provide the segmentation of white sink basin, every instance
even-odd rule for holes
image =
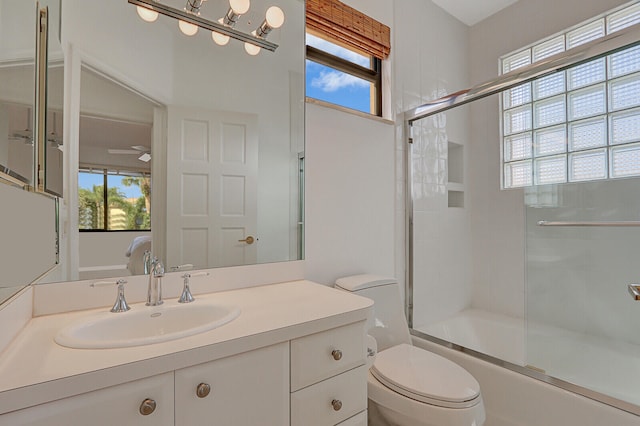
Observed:
[[[230,322],[239,316],[240,311],[239,307],[218,305],[211,303],[201,303],[197,300],[189,304],[168,303],[155,307],[149,307],[142,305],[135,305],[130,311],[121,313],[101,312],[81,319],[67,326],[58,332],[55,338],[56,343],[66,347],[82,349],[115,348],[138,346],[163,342],[177,339],[208,331]]]

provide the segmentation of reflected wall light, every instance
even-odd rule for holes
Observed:
[[[147,22],[154,22],[160,14],[177,19],[180,30],[186,35],[193,36],[201,28],[211,31],[212,38],[215,43],[221,45],[226,45],[231,37],[244,43],[245,51],[252,55],[256,55],[263,49],[275,51],[279,45],[266,40],[266,36],[274,29],[282,26],[284,22],[284,13],[279,7],[273,6],[267,10],[266,17],[260,26],[249,34],[238,30],[234,28],[239,18],[249,10],[251,0],[229,0],[230,7],[224,17],[216,21],[211,21],[200,16],[200,10],[206,0],[186,0],[186,7],[182,10],[164,4],[156,0],[128,0],[129,3],[137,6],[137,12],[140,17]]]

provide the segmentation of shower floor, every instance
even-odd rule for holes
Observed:
[[[526,327],[523,319],[476,309],[469,309],[460,312],[456,315],[438,323],[413,327],[418,331],[521,366],[530,366],[544,371],[548,375],[640,406],[640,345],[606,339],[546,325],[529,323]]]

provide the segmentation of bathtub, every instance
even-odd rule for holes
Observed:
[[[622,400],[617,405],[634,412],[640,404],[640,345],[608,340],[540,324],[527,324],[521,319],[475,309],[469,309],[436,324],[414,326],[414,344],[442,355],[460,364],[472,373],[480,383],[487,410],[487,426],[587,425],[592,426],[610,425],[623,426],[640,424],[640,417],[628,412],[550,384],[563,382],[576,385]],[[491,356],[485,360],[422,338],[422,333]],[[511,369],[503,367],[512,363]],[[610,398],[598,398],[607,402]],[[531,372],[533,377],[524,375]]]

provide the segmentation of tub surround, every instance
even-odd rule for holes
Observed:
[[[218,304],[238,306],[243,313],[230,323],[208,332],[168,342],[131,348],[88,350],[66,348],[58,345],[53,340],[59,329],[85,315],[105,309],[105,307],[85,311],[60,313],[32,318],[0,356],[0,414],[187,367],[287,341],[318,332],[366,320],[373,302],[364,298],[339,292],[333,289],[307,281],[296,281],[200,295],[195,299],[211,300]],[[142,303],[132,303],[132,309],[151,309]]]

